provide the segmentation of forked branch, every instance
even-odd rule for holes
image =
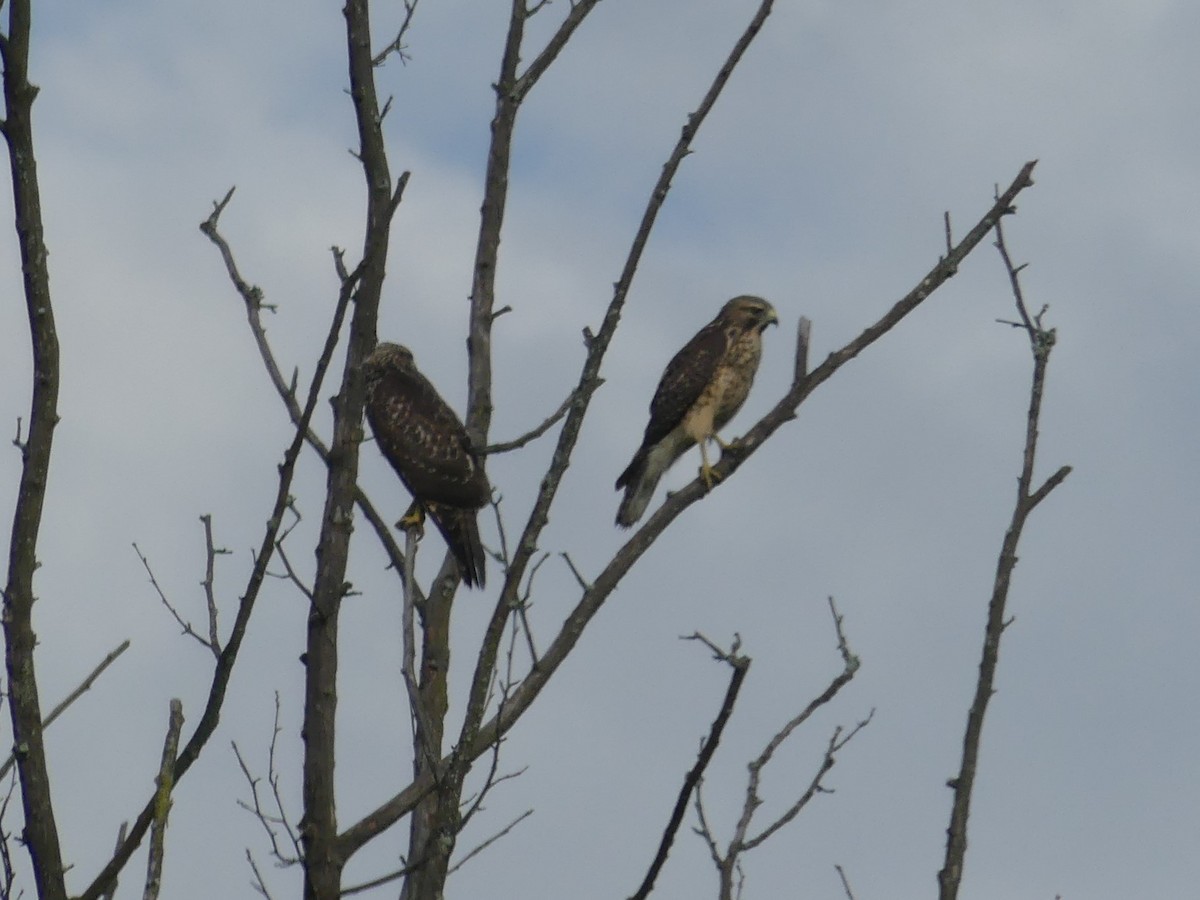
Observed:
[[[836,763],[837,753],[871,721],[874,711],[847,732],[840,725],[833,732],[817,770],[807,787],[790,806],[756,834],[751,835],[749,830],[754,817],[764,802],[760,794],[760,784],[762,773],[784,742],[821,707],[828,703],[854,676],[860,665],[858,657],[851,652],[843,628],[843,621],[831,596],[829,604],[837,638],[838,649],[843,661],[843,670],[835,676],[825,690],[811,701],[808,706],[785,724],[768,742],[761,754],[748,765],[749,775],[742,811],[734,831],[724,850],[720,847],[706,815],[700,793],[696,792],[696,808],[700,824],[697,831],[704,840],[717,869],[720,885],[719,900],[734,900],[734,876],[740,874],[740,861],[743,854],[759,846],[795,818],[817,793],[830,792],[823,784],[824,778]]]

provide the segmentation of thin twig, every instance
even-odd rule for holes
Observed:
[[[265,884],[265,882],[251,853],[248,847],[245,851],[247,861],[251,868],[254,878],[251,884],[258,893],[267,900],[271,900],[271,895]]]
[[[196,630],[189,621],[185,620],[168,599],[165,593],[157,581],[148,559],[141,551],[135,541],[132,546],[143,565],[151,583],[162,603],[168,610],[179,625],[184,635],[191,637],[216,656],[220,655],[220,648],[213,646],[207,638]]]
[[[591,589],[592,584],[586,580],[572,559],[568,552],[563,551],[559,554],[566,562],[581,589],[585,592]]]
[[[268,753],[268,782],[271,788],[275,811],[273,815],[264,810],[258,792],[258,784],[262,780],[252,774],[236,743],[231,744],[240,768],[251,790],[252,805],[240,800],[236,801],[238,806],[255,815],[267,834],[271,845],[271,851],[279,867],[287,867],[303,862],[303,853],[298,834],[292,827],[285,811],[279,786],[279,773],[275,761],[277,740],[281,730],[280,722],[281,706],[279,693],[276,692],[273,730]],[[293,848],[292,854],[283,854],[274,826],[283,827]]]
[[[846,875],[841,865],[835,864],[835,868],[840,878],[847,900],[856,900],[852,891]],[[948,220],[948,213],[947,215],[947,222]]]
[[[464,864],[510,832],[518,824],[533,813],[534,809],[528,809],[517,817],[501,830],[487,839],[467,853],[462,859],[449,867],[447,874],[452,874],[463,866]]]
[[[47,728],[68,708],[81,696],[90,689],[99,677],[130,645],[130,641],[126,639],[106,656],[78,686],[53,709],[42,723],[43,730]],[[0,778],[4,777],[15,763],[15,757],[10,755],[0,768]]]
[[[371,64],[377,67],[383,64],[391,53],[396,54],[403,64],[408,61],[408,57],[403,39],[411,24],[419,0],[403,0],[405,15],[394,39],[382,50],[372,58]]]
[[[276,551],[284,567],[285,572],[284,576],[312,603],[314,598],[312,588],[304,582],[292,564],[285,549],[285,542],[303,518],[293,501],[288,503],[288,510],[294,517],[292,523],[282,530],[276,541]]]
[[[204,588],[208,612],[209,630],[209,637],[208,644],[215,656],[219,656],[220,646],[218,623],[218,612],[214,590],[215,557],[219,554],[229,554],[229,549],[215,547],[213,539],[211,514],[205,514],[199,517],[204,526],[206,546],[206,573],[202,584]]]
[[[486,455],[500,454],[521,448],[543,435],[555,424],[564,417],[573,404],[580,389],[576,387],[564,400],[558,409],[532,430],[515,439],[486,446],[481,452]],[[593,391],[603,383],[603,379],[597,379],[597,383],[589,388]]]
[[[823,787],[823,778],[836,763],[835,754],[841,749],[872,721],[875,711],[873,708],[866,718],[858,722],[853,728],[846,732],[840,727],[836,728],[827,745],[826,751],[818,771],[803,794],[782,814],[756,836],[740,841],[741,850],[751,850],[765,842],[775,833],[794,819],[797,815],[817,793],[828,793],[832,790]]]

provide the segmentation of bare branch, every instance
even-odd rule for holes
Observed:
[[[579,388],[575,388],[567,397],[555,412],[548,417],[539,425],[525,434],[513,440],[486,446],[481,452],[486,455],[499,454],[521,448],[544,434],[556,423],[564,417],[575,400]],[[598,383],[591,388],[593,390],[603,384],[603,379],[598,379]]]
[[[251,790],[251,804],[238,799],[237,805],[255,816],[267,834],[271,847],[271,852],[280,867],[288,867],[302,862],[302,850],[298,835],[291,825],[283,806],[279,783],[279,773],[275,762],[277,741],[281,730],[280,722],[281,706],[278,690],[275,695],[274,725],[268,753],[268,772],[267,779],[270,786],[275,812],[270,814],[263,808],[258,789],[261,779],[252,774],[236,743],[230,742],[240,768]],[[292,853],[284,853],[280,846],[276,826],[285,831],[292,847]]]
[[[215,559],[218,554],[229,554],[227,549],[215,547],[213,540],[211,514],[206,514],[199,517],[204,526],[206,543],[206,568],[205,577],[202,583],[204,588],[208,612],[209,630],[208,644],[215,655],[219,655],[220,645],[218,623],[218,613],[214,590],[214,581]]]
[[[967,846],[967,829],[985,712],[995,691],[994,682],[1002,634],[1011,620],[1005,612],[1012,573],[1017,563],[1017,548],[1029,513],[1070,473],[1070,466],[1063,466],[1036,491],[1031,492],[1045,374],[1050,352],[1055,342],[1055,332],[1042,326],[1044,310],[1035,317],[1030,317],[1024,301],[1019,278],[1021,266],[1014,266],[1006,248],[1002,229],[997,223],[996,244],[1007,272],[1022,326],[1028,335],[1034,362],[1030,393],[1025,443],[1016,499],[1008,529],[1002,541],[988,613],[975,694],[968,713],[959,773],[947,782],[954,794],[943,867],[938,873],[939,900],[956,900],[961,881]]]
[[[1043,501],[1047,495],[1063,482],[1073,469],[1070,465],[1064,465],[1057,470],[1054,474],[1047,479],[1039,489],[1029,495],[1027,503],[1030,511]]]
[[[645,900],[654,888],[655,882],[667,858],[687,808],[692,791],[697,788],[721,738],[724,728],[732,713],[740,689],[751,663],[751,658],[737,654],[740,638],[726,654],[697,632],[691,638],[702,641],[715,651],[718,657],[730,665],[733,671],[720,709],[710,728],[709,734],[702,744],[696,763],[686,776],[655,856],[642,883],[630,900]]]
[[[457,829],[460,833],[478,812],[483,809],[483,802],[498,783],[519,777],[527,770],[523,768],[502,776],[498,775],[501,750],[503,738],[492,745],[490,756],[489,768],[483,784],[477,795],[465,801],[466,811],[460,818],[457,824]],[[515,650],[518,634],[522,629],[518,622],[524,621],[523,617],[513,619],[506,656],[506,667],[502,677],[497,669],[494,680],[498,693],[497,708],[502,710],[507,702],[514,687],[519,682],[514,676]],[[532,659],[532,665],[536,665],[536,656],[526,623],[525,631]]]
[[[220,648],[211,644],[207,638],[202,635],[186,620],[182,616],[166,597],[165,593],[157,581],[147,558],[135,542],[132,546],[143,565],[151,583],[163,604],[180,626],[184,635],[191,637],[207,649],[215,656],[219,656]]]
[[[364,892],[398,880],[406,877],[416,871],[424,864],[424,859],[415,863],[406,865],[402,868],[393,872],[378,877],[366,882],[342,889],[340,895],[344,897]]]
[[[172,698],[169,705],[170,713],[159,773],[156,779],[156,788],[145,886],[142,900],[156,900],[160,891],[163,864],[165,835],[170,808],[172,804],[171,795],[174,785],[174,773],[180,734],[184,720],[181,700]]]
[[[405,14],[402,22],[395,37],[386,47],[373,57],[371,61],[372,65],[377,67],[383,64],[389,56],[394,52],[403,64],[409,59],[403,40],[411,24],[419,0],[402,0]]]
[[[693,829],[705,842],[709,850],[711,858],[718,870],[722,867],[723,861],[713,830],[708,822],[702,796],[703,780],[702,778],[696,783],[695,796],[695,805],[699,826]]]
[[[873,719],[874,709],[872,709],[866,718],[857,723],[850,731],[844,733],[841,727],[836,728],[830,740],[818,771],[803,794],[781,815],[754,837],[739,841],[741,851],[748,851],[762,844],[781,828],[793,820],[796,816],[818,792],[829,792],[822,784],[824,777],[836,763],[835,754],[859,733]]]
[[[294,502],[289,501],[288,510],[294,517],[292,523],[285,528],[279,535],[275,543],[276,552],[284,567],[285,572],[284,576],[312,603],[314,598],[312,588],[305,583],[293,566],[285,549],[285,542],[302,518]]]
[[[42,724],[43,731],[47,728],[68,708],[80,697],[89,690],[102,673],[130,646],[130,641],[126,639],[105,657],[79,685],[51,711]],[[10,770],[15,762],[15,756],[10,755],[0,767],[0,778],[4,777]]]
[[[835,864],[835,868],[838,873],[840,879],[845,893],[848,900],[855,900],[855,898],[845,873],[842,866]],[[948,222],[948,213],[947,215],[947,224]]]
[[[247,861],[251,868],[254,879],[251,883],[253,888],[263,897],[267,900],[271,900],[271,896],[250,850],[247,848],[245,852]]]
[[[518,824],[533,813],[533,809],[528,809],[513,820],[501,830],[487,839],[467,853],[462,859],[449,867],[447,874],[452,874],[473,858],[510,832]]]
[[[543,49],[514,84],[515,102],[519,104],[557,57],[576,30],[600,0],[573,0],[569,13]],[[524,19],[532,17],[549,0],[543,0],[524,12]]]
[[[820,788],[823,777],[835,763],[834,753],[869,722],[874,712],[860,723],[842,740],[840,727],[836,729],[829,743],[820,768],[807,789],[788,811],[755,838],[747,839],[746,835],[753,815],[761,803],[758,790],[762,772],[778,749],[798,727],[809,719],[818,709],[832,700],[836,695],[855,676],[861,662],[850,650],[844,634],[842,617],[838,614],[834,600],[831,596],[828,601],[844,666],[842,672],[833,678],[827,688],[781,728],[770,740],[760,755],[748,765],[749,775],[743,812],[730,845],[729,857],[736,857],[741,851],[754,848],[792,819]]]
[[[818,708],[831,699],[853,676],[859,667],[859,659],[850,651],[843,629],[842,617],[838,613],[834,601],[830,597],[829,604],[844,668],[825,691],[810,703],[806,709],[783,726],[769,742],[763,752],[748,765],[749,775],[742,811],[725,851],[721,851],[706,816],[697,779],[695,805],[700,824],[695,830],[705,841],[719,877],[719,900],[732,900],[740,896],[745,880],[741,865],[741,855],[763,843],[796,816],[818,792],[828,792],[821,783],[836,761],[836,753],[870,722],[873,712],[846,735],[840,726],[834,731],[818,769],[807,788],[791,806],[755,837],[747,837],[751,821],[763,802],[758,789],[762,771],[788,736]],[[741,657],[737,655],[739,640],[728,653],[697,633],[690,638],[702,641],[720,658],[734,665]],[[645,890],[631,900],[643,900],[649,891]]]
[[[128,822],[126,821],[121,823],[119,828],[114,852],[119,849],[125,840],[128,828]],[[118,884],[118,880],[115,875],[113,880],[101,898],[101,900],[113,900]]]

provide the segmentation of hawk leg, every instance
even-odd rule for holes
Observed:
[[[424,532],[425,510],[420,504],[414,501],[402,518],[395,524],[398,529],[406,532],[413,531],[418,540],[423,537]]]
[[[721,475],[717,474],[709,463],[706,450],[706,440],[699,443],[702,459],[702,464],[699,471],[699,476],[703,481],[707,490],[711,491],[714,485],[721,480]],[[727,446],[724,442],[719,439],[714,433],[711,437],[723,448]]]

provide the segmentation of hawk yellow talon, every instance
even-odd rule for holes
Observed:
[[[416,503],[413,503],[405,514],[396,524],[397,529],[407,532],[413,530],[418,538],[422,537],[424,531],[425,511],[423,507]]]
[[[713,467],[706,464],[700,467],[699,472],[699,476],[705,484],[706,490],[711,491],[714,485],[721,480],[723,476],[715,471]]]

